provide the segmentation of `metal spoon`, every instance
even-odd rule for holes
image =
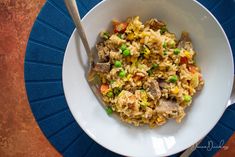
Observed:
[[[64,0],[65,3],[70,15],[71,16],[76,27],[82,41],[86,51],[87,57],[88,55],[89,63],[90,63],[94,64],[93,63],[93,58],[92,54],[87,38],[85,34],[85,32],[82,25],[80,15],[78,10],[77,5],[75,0]]]
[[[86,36],[82,24],[79,12],[76,1],[74,0],[64,0],[65,3],[70,15],[71,16],[74,23],[76,27],[78,33],[82,41],[85,48],[86,53],[88,58],[89,64],[88,71],[86,71],[86,77],[91,88],[96,97],[102,105],[104,107],[106,106],[98,89],[98,84],[95,84],[93,83],[94,75],[97,73],[93,71],[93,69],[95,65],[93,54],[91,50]]]

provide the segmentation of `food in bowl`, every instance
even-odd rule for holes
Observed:
[[[99,62],[95,64],[93,70],[97,73],[93,81],[99,85],[100,90],[103,100],[107,106],[106,110],[108,114],[117,113],[120,117],[122,121],[138,126],[146,124],[152,127],[163,125],[169,119],[175,119],[179,124],[186,115],[185,110],[192,102],[193,95],[203,87],[204,83],[200,69],[196,64],[194,57],[196,53],[193,47],[192,42],[187,32],[183,32],[180,39],[177,40],[176,35],[168,31],[167,26],[165,23],[156,19],[151,19],[142,24],[138,16],[129,18],[125,22],[121,22],[114,20],[113,23],[114,29],[112,34],[106,31],[100,33],[102,40],[96,46],[98,52]]]

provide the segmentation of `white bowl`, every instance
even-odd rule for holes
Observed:
[[[86,54],[76,31],[72,35],[68,44],[64,59],[63,68],[63,83],[66,99],[70,109],[74,117],[83,130],[93,139],[98,143],[110,150],[123,155],[148,157],[153,156],[167,156],[183,150],[189,147],[204,137],[211,130],[221,117],[226,108],[227,103],[231,93],[233,82],[233,60],[230,46],[226,36],[222,28],[210,12],[196,1],[188,0],[109,0],[105,0],[92,9],[83,19],[83,24],[90,44],[93,48],[96,43],[99,32],[105,29],[111,28],[111,20],[114,18],[124,21],[127,17],[139,15],[142,21],[152,18],[160,19],[166,22],[170,31],[176,32],[178,38],[182,30],[188,31],[191,35],[194,46],[197,52],[197,64],[201,67],[205,82],[204,89],[194,98],[192,106],[187,111],[187,116],[180,125],[174,121],[170,121],[165,125],[158,128],[150,129],[147,127],[137,127],[126,125],[118,119],[107,115],[101,105],[97,100],[90,88],[84,75],[85,69],[88,66]]]

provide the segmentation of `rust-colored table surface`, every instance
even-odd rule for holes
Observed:
[[[24,80],[24,73],[23,69],[25,52],[26,46],[31,28],[38,13],[45,2],[45,0],[0,0],[0,157],[54,157],[61,156],[53,147],[44,136],[38,126],[34,118],[29,106],[25,89]],[[226,144],[229,148],[226,150],[222,150],[215,155],[218,157],[227,156],[228,157],[235,157],[235,133]]]

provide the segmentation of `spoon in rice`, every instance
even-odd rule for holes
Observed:
[[[82,25],[80,15],[78,10],[77,5],[75,0],[64,0],[65,3],[71,17],[76,27],[78,33],[81,39],[85,49],[86,53],[88,57],[89,61],[89,62],[92,66],[94,62],[92,53],[86,36],[85,33],[85,32]]]
[[[102,105],[104,107],[105,107],[104,103],[101,97],[101,95],[98,89],[98,83],[94,84],[93,82],[94,82],[96,72],[95,69],[100,68],[101,64],[110,64],[108,63],[96,63],[95,65],[94,57],[89,45],[85,32],[83,28],[79,12],[76,1],[74,0],[64,0],[65,3],[71,17],[76,27],[76,29],[81,39],[83,44],[88,58],[89,64],[88,69],[85,74],[89,84],[93,92]],[[107,67],[105,68],[110,68],[108,67]]]

